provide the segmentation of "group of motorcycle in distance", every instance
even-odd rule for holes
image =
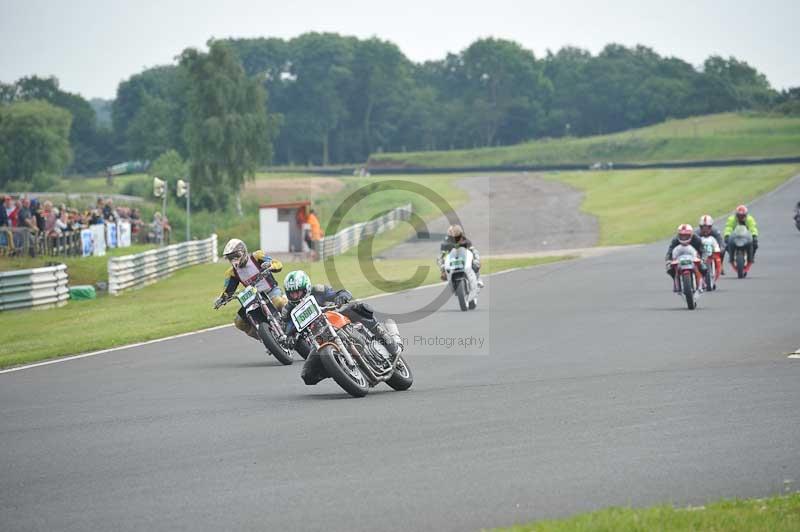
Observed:
[[[278,309],[269,295],[257,288],[259,282],[268,280],[269,271],[265,269],[249,279],[241,290],[219,301],[215,309],[235,300],[239,303],[247,320],[268,352],[284,365],[292,365],[294,351],[305,360],[316,350],[325,371],[341,388],[354,397],[362,397],[382,381],[395,390],[405,390],[411,387],[414,375],[402,354],[403,346],[397,326],[392,320],[386,320],[384,327],[397,341],[399,349],[395,354],[389,351],[384,341],[361,323],[352,321],[334,304],[320,305],[311,292],[293,307],[288,316],[297,332],[295,338],[290,339],[286,333],[286,317]],[[462,311],[476,309],[480,287],[473,264],[473,251],[464,247],[455,247],[443,257],[442,268]]]
[[[702,253],[698,254],[697,250],[689,243],[681,243],[672,249],[670,266],[673,274],[673,291],[683,298],[688,309],[693,310],[697,308],[699,298],[703,293],[715,291],[717,287],[716,283],[719,276],[717,269],[717,260],[721,252],[719,243],[713,234],[698,234],[702,244]],[[754,256],[754,236],[745,224],[737,223],[727,238],[726,244],[729,251],[729,259],[739,279],[745,278],[752,263],[748,260]],[[800,202],[798,202],[795,218],[796,225],[800,231]],[[692,229],[688,224],[683,224],[678,227],[679,234],[687,228]],[[702,216],[701,225],[704,219],[710,217]]]

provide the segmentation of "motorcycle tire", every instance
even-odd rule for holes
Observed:
[[[267,350],[283,365],[291,365],[293,361],[290,351],[282,347],[274,337],[269,330],[269,325],[266,321],[259,324],[258,331],[258,335]]]
[[[391,377],[386,382],[390,387],[397,391],[404,391],[411,387],[413,383],[413,374],[410,368],[402,356],[403,355],[399,355],[395,367],[395,371]]]
[[[744,270],[745,266],[745,251],[740,249],[736,251],[736,261],[737,275],[739,279],[744,278],[745,274]]]
[[[465,281],[461,279],[458,283],[456,287],[456,293],[461,311],[467,311],[468,309],[466,290]]]
[[[686,272],[682,274],[682,290],[689,310],[694,310],[696,307],[696,302],[694,296],[693,281],[692,276],[694,275],[693,272]]]
[[[302,359],[306,360],[313,349],[312,345],[308,339],[304,339],[299,341],[295,345],[295,350]]]
[[[347,367],[346,359],[339,351],[338,347],[328,344],[323,347],[319,353],[322,364],[326,371],[343,390],[354,397],[364,397],[369,391],[369,385],[364,375],[358,367],[352,368]]]

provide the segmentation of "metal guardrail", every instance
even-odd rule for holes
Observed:
[[[5,272],[0,272],[0,311],[33,307],[46,308],[65,305],[69,297],[67,267],[63,263],[55,266]]]
[[[109,281],[108,286],[110,294],[117,295],[123,291],[133,288],[139,288],[154,283],[179,269],[198,264],[218,261],[217,235],[213,234],[208,239],[184,242],[136,254],[110,258],[108,264]]]
[[[319,243],[319,252],[322,259],[343,253],[356,245],[359,241],[368,236],[376,235],[392,228],[400,221],[409,219],[412,212],[412,203],[394,209],[375,219],[348,227],[331,236],[324,237]]]

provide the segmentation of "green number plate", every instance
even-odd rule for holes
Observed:
[[[242,306],[246,308],[248,306],[255,300],[257,294],[257,290],[254,286],[250,286],[237,294],[237,297]]]

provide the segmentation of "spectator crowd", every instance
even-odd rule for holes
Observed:
[[[151,223],[145,223],[142,219],[140,209],[123,206],[115,206],[112,198],[98,198],[94,206],[81,210],[63,204],[55,205],[50,201],[41,202],[35,198],[24,196],[14,198],[5,194],[0,212],[0,254],[81,254],[80,231],[93,225],[129,222],[131,226],[131,240],[140,243],[168,243],[171,230],[167,218],[156,212]]]

